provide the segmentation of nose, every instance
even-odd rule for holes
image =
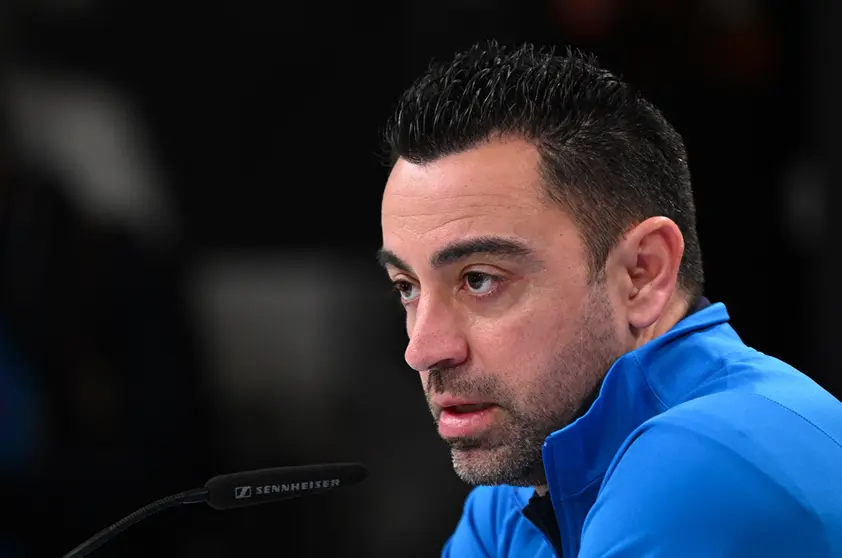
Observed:
[[[465,333],[456,312],[447,305],[430,298],[420,300],[416,312],[413,322],[408,329],[409,341],[405,354],[405,359],[408,365],[415,370],[421,372],[437,367],[451,367],[461,365],[468,357],[468,344]]]

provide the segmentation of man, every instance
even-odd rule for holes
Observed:
[[[431,67],[401,98],[386,134],[393,164],[382,201],[383,246],[379,255],[406,311],[408,365],[418,371],[441,437],[449,444],[456,473],[473,486],[457,528],[444,547],[444,556],[687,557],[842,556],[842,404],[802,373],[743,344],[730,324],[726,307],[703,298],[703,273],[687,159],[682,139],[654,107],[588,57],[572,53],[563,58],[525,46],[513,51],[492,43],[458,54],[450,63]]]

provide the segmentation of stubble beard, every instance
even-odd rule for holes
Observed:
[[[551,374],[544,376],[539,385],[519,385],[520,397],[492,376],[466,378],[456,371],[431,369],[426,396],[442,392],[494,402],[500,406],[493,411],[498,415],[493,429],[479,436],[445,440],[450,448],[454,470],[463,481],[472,485],[489,485],[538,486],[547,484],[542,453],[544,442],[549,435],[567,425],[586,410],[611,365],[622,353],[612,327],[612,314],[606,298],[597,290],[589,298],[577,336],[554,356]]]

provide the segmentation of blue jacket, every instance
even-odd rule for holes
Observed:
[[[717,302],[686,317],[665,334],[620,358],[609,370],[596,401],[582,417],[547,438],[542,451],[551,500],[561,537],[562,555],[567,558],[754,557],[842,557],[842,403],[806,376],[783,362],[746,346],[731,327],[725,306]],[[470,492],[457,528],[446,544],[442,556],[457,558],[488,557],[548,557],[557,555],[545,534],[522,513],[535,491],[531,488],[481,486]]]

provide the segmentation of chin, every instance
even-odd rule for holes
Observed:
[[[464,482],[471,485],[492,485],[537,486],[546,482],[543,464],[540,455],[528,457],[522,454],[513,454],[512,449],[504,445],[492,448],[473,447],[469,448],[452,448],[451,453],[453,468],[459,478]]]

